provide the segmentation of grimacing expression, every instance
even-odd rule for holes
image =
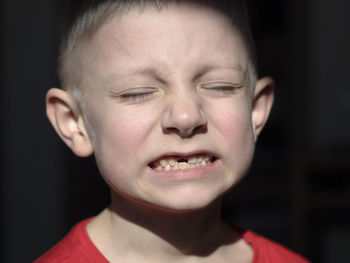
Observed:
[[[206,206],[234,186],[248,170],[253,154],[256,134],[252,108],[253,92],[248,88],[247,72],[248,62],[246,49],[239,34],[226,17],[214,10],[187,4],[172,4],[160,11],[147,5],[142,11],[135,9],[109,19],[97,32],[89,42],[82,45],[79,65],[81,72],[82,109],[85,122],[100,172],[113,191],[131,200],[135,200],[157,207],[176,210],[198,209]]]

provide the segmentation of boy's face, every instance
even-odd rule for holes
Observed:
[[[112,190],[130,199],[169,209],[181,210],[196,209],[206,206],[237,183],[246,172],[251,162],[257,132],[252,110],[253,91],[249,90],[246,75],[248,61],[245,46],[240,36],[225,17],[211,10],[178,3],[160,11],[147,6],[143,11],[131,11],[109,21],[102,26],[90,42],[83,45],[81,52],[81,87],[84,104],[82,108],[99,169]],[[182,163],[177,170],[173,168],[171,160],[190,159],[195,163],[191,165]],[[212,162],[202,163],[197,167],[198,157],[209,157]],[[160,163],[169,167],[160,169]]]

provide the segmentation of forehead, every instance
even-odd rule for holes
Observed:
[[[147,74],[152,73],[173,74],[180,70],[190,73],[194,70],[204,70],[223,69],[234,71],[238,74],[243,74],[247,67],[247,52],[240,34],[226,16],[215,10],[206,7],[189,4],[171,4],[159,10],[151,6],[146,6],[142,9],[132,9],[112,17],[105,22],[88,42],[83,45],[82,60],[82,68],[88,70],[93,74],[98,74],[104,78],[113,75]]]

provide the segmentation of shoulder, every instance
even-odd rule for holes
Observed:
[[[241,234],[246,241],[248,243],[253,247],[254,253],[253,263],[271,263],[275,262],[282,263],[306,263],[310,262],[300,255],[277,243],[268,239],[248,230],[240,229]]]
[[[86,229],[86,226],[92,218],[82,221],[72,228],[72,230],[58,243],[52,248],[34,262],[35,263],[67,263],[98,262],[102,262],[100,263],[108,262],[98,250],[94,245],[88,236]]]

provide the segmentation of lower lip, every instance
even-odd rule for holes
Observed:
[[[198,179],[208,177],[212,175],[216,172],[221,163],[219,159],[218,159],[211,163],[204,166],[200,166],[192,168],[166,171],[159,171],[155,169],[149,168],[154,176],[168,180],[172,180],[176,181],[181,180],[185,180]]]

